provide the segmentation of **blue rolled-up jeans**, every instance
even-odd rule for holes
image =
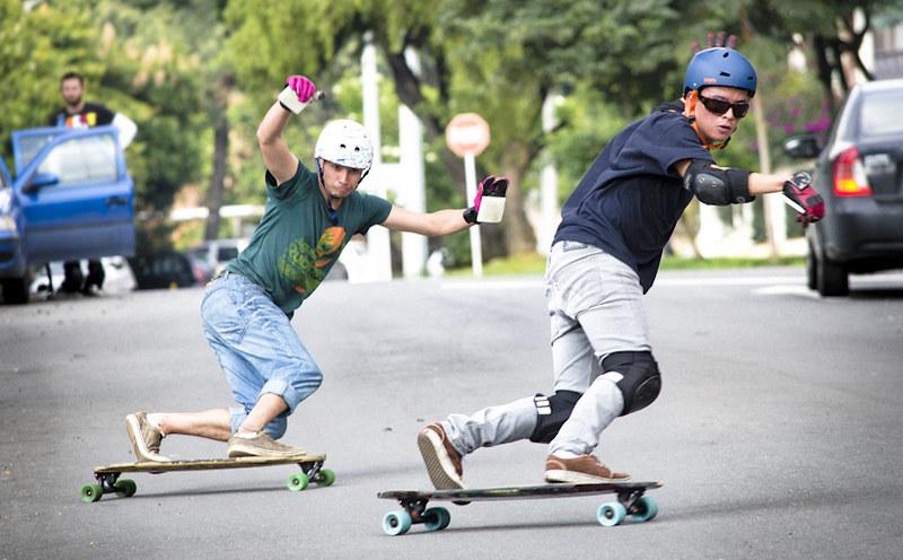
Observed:
[[[322,374],[285,314],[269,297],[264,289],[241,275],[227,272],[208,285],[201,306],[202,323],[205,336],[227,378],[234,399],[238,406],[230,408],[232,432],[236,432],[263,393],[279,395],[289,408],[265,426],[264,430],[275,440],[283,436],[287,427],[287,419],[301,402],[318,389],[322,381]]]

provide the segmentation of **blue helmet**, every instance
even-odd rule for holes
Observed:
[[[725,47],[712,47],[696,53],[689,63],[686,71],[684,85],[684,93],[710,86],[719,86],[736,88],[749,91],[751,96],[755,93],[757,85],[757,74],[751,63],[739,52],[733,49]]]

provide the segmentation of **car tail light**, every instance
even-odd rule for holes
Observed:
[[[192,262],[191,267],[194,279],[197,283],[201,284],[205,283],[205,274],[203,269],[198,265]]]
[[[842,152],[836,159],[833,166],[833,186],[835,195],[841,197],[871,196],[872,192],[859,152],[855,146],[851,146]]]

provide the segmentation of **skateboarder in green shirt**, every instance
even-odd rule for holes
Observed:
[[[472,207],[462,210],[447,209],[426,213],[408,210],[357,189],[372,167],[373,146],[362,125],[350,120],[331,121],[323,129],[314,148],[314,170],[304,165],[288,146],[282,134],[293,113],[299,114],[318,92],[314,83],[305,76],[288,76],[287,88],[267,111],[256,133],[265,166],[266,209],[246,248],[207,288],[201,306],[204,333],[229,383],[236,406],[189,413],[135,413],[127,416],[127,430],[137,458],[148,461],[168,461],[159,451],[162,438],[177,433],[228,442],[228,457],[251,456],[279,457],[305,453],[303,448],[275,441],[284,436],[289,415],[321,385],[322,373],[290,322],[295,310],[316,290],[353,234],[365,234],[373,225],[430,236],[440,236],[462,231],[481,220],[481,201],[492,196],[497,208],[505,193],[507,179],[489,176],[482,181]]]

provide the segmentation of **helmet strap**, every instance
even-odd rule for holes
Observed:
[[[326,200],[327,210],[330,217],[334,224],[338,222],[338,210],[333,208],[333,200],[341,200],[341,198],[333,196],[328,190],[325,183],[323,169],[320,163],[320,158],[315,158],[315,164],[316,166],[320,184],[326,192],[328,199]],[[363,180],[369,173],[370,169],[367,169],[362,175],[355,188],[357,189]]]
[[[337,198],[330,194],[325,184],[323,170],[319,158],[315,158],[315,163],[317,168],[320,185],[327,194],[327,199],[325,202],[328,214],[334,225],[338,223],[338,210],[333,208],[333,201]]]

